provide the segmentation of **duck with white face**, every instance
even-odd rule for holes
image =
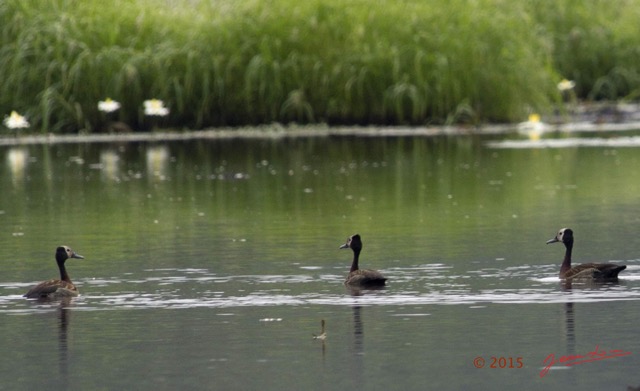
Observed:
[[[619,265],[608,263],[587,263],[571,267],[571,261],[574,238],[572,229],[568,228],[561,228],[554,238],[545,242],[548,244],[560,242],[564,244],[565,248],[565,256],[559,272],[559,278],[566,280],[580,280],[603,281],[614,281],[618,279],[618,274],[627,267],[624,265]]]
[[[78,296],[79,292],[77,288],[72,282],[66,270],[65,263],[69,258],[84,259],[84,257],[76,253],[70,248],[67,246],[59,246],[56,250],[55,258],[60,272],[60,279],[53,279],[45,281],[32,288],[23,296],[27,298],[48,299]]]
[[[354,234],[348,238],[346,243],[339,247],[342,249],[351,248],[354,255],[350,271],[345,281],[346,285],[354,287],[380,287],[385,285],[387,279],[379,271],[368,269],[359,269],[359,256],[362,249],[362,242],[359,234]]]

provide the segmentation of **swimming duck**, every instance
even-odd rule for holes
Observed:
[[[566,248],[564,260],[560,269],[559,278],[568,280],[585,279],[601,281],[612,280],[617,280],[619,272],[625,269],[626,265],[617,265],[608,263],[600,264],[592,263],[582,264],[577,266],[571,267],[571,258],[574,239],[573,232],[570,228],[562,228],[553,239],[547,241],[546,244],[562,242]]]
[[[354,256],[350,271],[345,281],[345,284],[351,286],[358,286],[362,287],[369,286],[371,287],[376,286],[384,286],[387,279],[379,272],[375,270],[365,269],[359,269],[358,263],[359,261],[359,257],[362,247],[362,242],[359,234],[355,234],[348,238],[346,243],[339,248],[342,249],[351,248],[354,254]]]
[[[70,248],[66,246],[61,246],[56,249],[55,257],[60,273],[60,279],[54,279],[45,281],[32,288],[23,296],[27,298],[52,298],[78,296],[78,290],[75,285],[71,282],[70,278],[66,271],[65,265],[65,261],[70,258],[84,259],[84,257],[76,253]]]

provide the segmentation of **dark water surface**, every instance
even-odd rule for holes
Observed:
[[[640,192],[640,144],[633,135],[595,134],[583,138],[557,137],[540,144],[522,140],[472,136],[404,137],[316,137],[289,139],[198,140],[163,142],[61,144],[0,147],[0,241],[3,272],[0,281],[0,389],[139,390],[334,390],[357,389],[382,390],[542,389],[622,390],[639,385],[640,343],[637,326],[640,309],[640,252],[638,200]],[[600,261],[627,264],[618,284],[565,286],[556,278],[564,246],[544,244],[561,226],[575,229],[575,262]],[[82,295],[63,302],[38,303],[21,297],[34,283],[58,276],[52,253],[64,243],[86,257],[66,264]],[[337,248],[356,231],[364,238],[361,266],[381,270],[391,281],[385,290],[357,292],[347,290],[342,283],[350,265],[352,252]],[[601,359],[568,367],[559,363],[540,376],[550,354]],[[327,340],[313,340],[323,318],[326,322]]]

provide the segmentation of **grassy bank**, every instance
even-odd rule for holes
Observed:
[[[447,0],[418,1],[276,0],[82,0],[42,0],[31,2],[7,0],[0,4],[0,73],[3,77],[0,93],[0,115],[16,110],[28,117],[33,129],[51,132],[102,131],[107,120],[119,120],[138,130],[152,126],[197,128],[283,122],[346,124],[418,124],[451,122],[520,121],[532,110],[545,111],[561,99],[555,84],[563,78],[575,79],[577,93],[584,98],[635,98],[640,89],[638,66],[640,58],[640,36],[636,33],[640,4],[632,1],[577,1],[573,0],[516,2],[504,0],[453,1]],[[172,111],[167,117],[151,121],[143,115],[142,101],[152,98],[162,99]],[[109,118],[97,110],[97,102],[107,97],[120,101],[123,107]]]

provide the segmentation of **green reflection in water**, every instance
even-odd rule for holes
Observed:
[[[586,383],[586,389],[603,389],[591,376],[566,379],[560,370],[536,384],[542,359],[550,353],[588,352],[596,344],[636,352],[633,332],[637,304],[635,282],[631,279],[612,289],[563,291],[555,284],[532,279],[554,274],[563,250],[543,244],[562,226],[572,226],[576,233],[576,260],[628,260],[630,277],[637,262],[637,198],[639,183],[637,148],[491,149],[480,136],[420,138],[311,138],[303,139],[198,141],[163,143],[52,145],[0,148],[0,244],[3,248],[4,332],[13,354],[10,368],[16,384],[29,388],[49,384],[86,389],[113,388],[221,385],[230,389],[281,389],[298,380],[303,390],[319,383],[330,389],[384,384],[405,389],[423,389],[425,384],[440,389],[464,389],[483,381],[503,388],[528,383],[543,389]],[[55,276],[53,249],[64,242],[87,258],[67,265],[82,294],[67,310],[40,306],[9,295],[25,293],[27,283]],[[352,298],[340,284],[348,270],[351,255],[337,250],[348,235],[357,231],[364,236],[363,266],[381,269],[393,277],[387,290]],[[495,355],[525,357],[524,371],[470,371],[474,357]],[[604,367],[604,378],[632,373],[638,362],[632,356]],[[328,320],[327,353],[310,338],[322,317]],[[38,360],[51,363],[36,371],[29,365]],[[594,313],[617,314],[614,323],[609,316],[593,317]],[[606,303],[589,303],[598,293]],[[568,309],[564,296],[578,304]],[[610,332],[593,340],[605,327]]]
[[[561,226],[573,225],[580,237],[602,236],[603,241],[611,240],[624,224],[637,224],[637,216],[627,213],[635,205],[640,184],[637,149],[580,148],[511,150],[487,148],[479,136],[445,137],[425,138],[376,138],[332,137],[274,140],[233,140],[156,143],[53,145],[4,148],[2,152],[0,184],[4,190],[0,203],[0,223],[6,235],[1,240],[5,247],[24,254],[32,270],[34,259],[44,259],[61,241],[100,261],[115,260],[123,271],[132,256],[145,267],[196,266],[213,261],[227,273],[266,272],[270,263],[349,264],[344,253],[332,252],[349,234],[360,232],[365,242],[364,265],[382,269],[391,259],[411,263],[434,262],[454,263],[476,259],[495,259],[517,254],[516,250],[538,245]],[[540,262],[533,255],[519,254],[519,262]]]

